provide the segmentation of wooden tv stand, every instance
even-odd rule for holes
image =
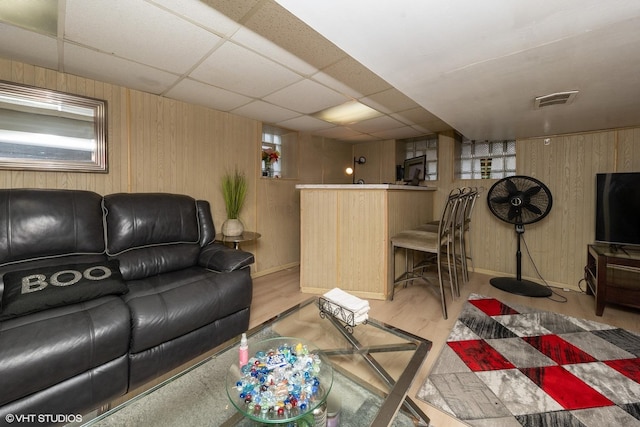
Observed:
[[[640,308],[640,251],[626,248],[615,250],[606,245],[588,245],[585,279],[587,284],[586,294],[594,295],[596,308],[595,312],[597,316],[602,316],[605,303],[613,303]]]

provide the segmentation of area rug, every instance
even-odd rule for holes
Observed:
[[[496,299],[473,294],[465,305],[428,377],[416,397],[450,414],[472,426],[513,427],[565,427],[640,426],[640,335],[604,324],[511,304],[507,305]]]

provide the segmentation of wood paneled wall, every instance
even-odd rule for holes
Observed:
[[[553,195],[553,205],[550,214],[539,222],[525,226],[522,261],[522,277],[539,282],[544,279],[551,285],[579,290],[586,260],[586,246],[594,241],[595,207],[595,174],[601,172],[640,171],[640,128],[601,131],[549,137],[547,142],[545,137],[518,140],[516,144],[517,174],[535,177],[547,185]],[[442,208],[448,190],[454,187],[475,186],[482,190],[474,211],[471,232],[473,264],[478,271],[496,276],[516,276],[516,251],[517,241],[514,226],[498,219],[489,211],[487,204],[487,192],[497,180],[455,180],[454,175],[454,138],[441,134],[439,152],[439,202],[435,203],[437,211]]]
[[[551,285],[576,289],[583,285],[578,283],[583,278],[586,259],[586,246],[594,241],[595,205],[595,174],[601,172],[640,172],[640,128],[628,128],[548,137],[549,141],[544,137],[518,140],[516,144],[517,156],[517,174],[535,177],[547,185],[552,192],[553,204],[550,214],[541,221],[525,227],[522,264],[522,274],[524,278],[541,282],[540,276]],[[489,189],[497,180],[455,180],[455,144],[452,132],[439,135],[439,166],[438,180],[427,183],[438,187],[434,202],[434,217],[438,217],[450,190],[455,187],[474,186],[482,191],[475,207],[471,231],[473,265],[477,271],[496,276],[516,276],[516,237],[514,226],[495,218],[488,209],[486,196]],[[385,182],[374,163],[380,159],[396,157],[395,147],[379,144],[368,145],[364,143],[353,146],[355,155],[366,152],[371,182]]]
[[[122,87],[0,58],[0,79],[108,100],[109,174],[0,170],[0,184],[5,188],[62,188],[91,190],[101,193],[154,191],[182,193],[210,201],[216,227],[220,227],[226,217],[220,187],[220,175],[236,166],[247,174],[250,184],[247,202],[241,214],[245,226],[262,234],[262,239],[243,247],[256,255],[254,274],[263,274],[297,264],[300,260],[300,196],[294,186],[299,183],[350,183],[352,178],[344,174],[344,167],[351,165],[354,156],[366,155],[368,164],[357,166],[356,177],[362,177],[369,183],[391,182],[395,180],[395,164],[396,150],[394,141],[352,144],[303,134],[299,134],[298,177],[291,179],[264,179],[258,175],[260,164],[260,122]],[[551,188],[554,199],[552,211],[547,218],[526,228],[525,241],[540,273],[550,283],[575,288],[583,274],[587,244],[593,240],[595,172],[640,171],[640,127],[551,137],[548,145],[542,137],[517,141],[517,173],[537,177]],[[515,237],[513,227],[496,219],[487,211],[485,190],[478,202],[472,227],[474,266],[480,271],[503,275],[515,273]],[[481,186],[488,190],[495,180],[458,181],[454,179],[454,149],[453,134],[441,134],[439,151],[439,179],[428,184],[439,186],[434,201],[436,217],[450,188],[454,186]],[[523,260],[523,276],[535,279],[537,274],[525,253]]]
[[[236,167],[247,175],[250,184],[246,204],[239,216],[247,229],[259,231],[262,236],[258,241],[245,244],[243,248],[255,254],[254,275],[260,275],[298,264],[300,259],[300,201],[295,185],[299,183],[349,183],[352,179],[344,174],[344,165],[352,160],[352,144],[303,134],[299,136],[299,149],[292,153],[298,165],[297,179],[265,179],[259,175],[261,122],[195,105],[22,63],[0,58],[0,79],[45,88],[103,99],[108,102],[108,152],[109,172],[104,174],[0,170],[0,184],[5,188],[60,188],[92,190],[100,194],[123,192],[170,192],[186,194],[210,202],[216,228],[220,228],[226,217],[220,186],[221,174]]]
[[[0,59],[0,79],[45,88],[103,99],[108,102],[108,174],[0,170],[0,184],[5,188],[55,188],[92,190],[100,194],[123,192],[170,192],[187,194],[195,198],[208,200],[211,204],[215,224],[218,229],[226,218],[219,181],[223,173],[236,167],[247,175],[250,183],[247,202],[241,213],[241,218],[247,228],[260,231],[264,237],[259,242],[245,247],[256,254],[255,273],[261,265],[270,268],[276,265],[299,262],[299,231],[293,236],[285,236],[287,244],[279,243],[278,227],[272,224],[294,224],[299,221],[299,205],[289,202],[295,195],[294,183],[284,184],[258,178],[260,125],[257,121],[162,97],[5,59]]]
[[[108,104],[108,127],[107,134],[109,145],[108,174],[85,173],[47,172],[21,171],[0,171],[0,184],[5,188],[17,188],[22,187],[83,189],[92,190],[102,194],[126,189],[127,178],[126,174],[127,160],[126,148],[121,142],[126,139],[126,91],[120,87],[74,76],[63,74],[50,70],[0,58],[0,79],[23,84],[106,100]]]

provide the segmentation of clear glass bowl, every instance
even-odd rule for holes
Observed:
[[[317,411],[323,411],[329,393],[333,384],[333,370],[330,363],[314,344],[298,338],[290,337],[279,337],[256,342],[249,342],[249,363],[241,369],[237,363],[232,364],[226,377],[226,391],[233,405],[248,418],[261,423],[270,424],[288,423],[292,421],[302,421],[299,425],[313,425],[314,410],[317,416],[325,416]]]

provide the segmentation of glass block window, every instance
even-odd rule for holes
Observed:
[[[514,140],[502,141],[475,141],[464,139],[456,141],[456,178],[461,179],[499,179],[516,174],[516,144]]]
[[[405,159],[409,159],[417,156],[426,155],[426,180],[438,180],[438,135],[429,135],[427,136],[405,139],[400,141],[404,147],[404,151]]]

